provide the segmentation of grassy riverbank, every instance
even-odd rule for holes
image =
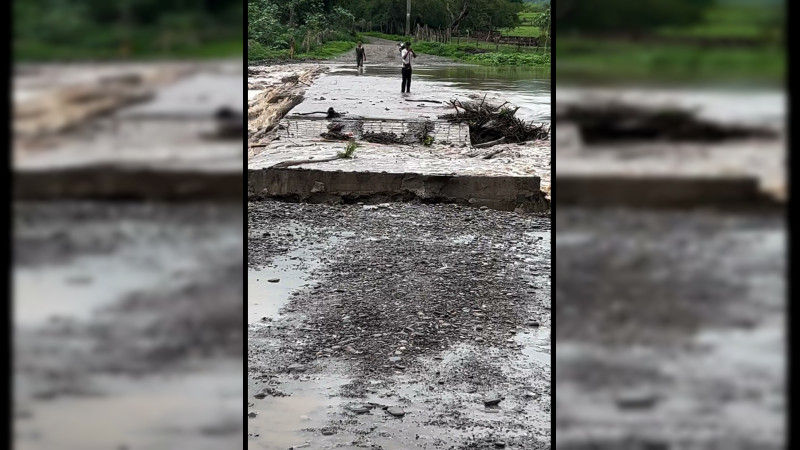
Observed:
[[[542,49],[531,47],[519,47],[512,45],[501,45],[468,39],[455,39],[449,43],[418,41],[412,40],[415,52],[443,57],[462,62],[492,66],[515,66],[538,67],[550,67],[550,54]],[[374,37],[401,42],[407,40],[406,36],[390,35],[374,32],[368,32],[361,35],[368,37]]]
[[[294,60],[321,60],[333,58],[341,55],[355,48],[356,44],[355,40],[353,41],[329,41],[312,49],[308,52],[296,51]],[[248,61],[276,60],[289,60],[289,49],[283,49],[275,50],[266,48],[257,42],[252,41],[248,43]]]

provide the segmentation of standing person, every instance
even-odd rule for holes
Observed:
[[[412,63],[411,65],[412,57],[416,59],[416,54],[411,48],[411,43],[407,41],[404,46],[401,50],[401,55],[403,63],[402,74],[402,82],[401,93],[410,93],[410,89],[412,69]]]
[[[357,69],[363,69],[363,61],[364,63],[366,59],[365,56],[365,50],[363,47],[361,42],[359,42],[356,51],[357,65]]]

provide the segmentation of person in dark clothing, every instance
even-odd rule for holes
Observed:
[[[365,60],[365,50],[361,42],[359,42],[356,51],[357,65],[357,69],[362,69],[363,67],[363,63]]]
[[[411,78],[412,70],[411,64],[412,58],[416,58],[416,54],[414,52],[411,48],[411,43],[407,41],[401,49],[401,57],[403,62],[402,73],[402,80],[401,93],[410,93]]]

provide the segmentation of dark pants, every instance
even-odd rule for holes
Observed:
[[[363,58],[357,58],[357,67],[362,67],[363,65]]]
[[[412,70],[410,66],[404,66],[402,69],[402,83],[401,92],[410,92],[411,78]]]

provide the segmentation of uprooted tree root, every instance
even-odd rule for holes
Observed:
[[[513,108],[506,107],[508,102],[498,105],[493,105],[486,103],[485,98],[479,102],[462,102],[458,100],[450,100],[450,105],[455,109],[454,113],[446,114],[438,117],[454,123],[465,123],[469,126],[471,142],[474,145],[488,144],[505,142],[510,143],[519,143],[534,140],[544,140],[550,137],[550,127],[544,124],[538,125],[518,118],[515,114],[519,108]]]

